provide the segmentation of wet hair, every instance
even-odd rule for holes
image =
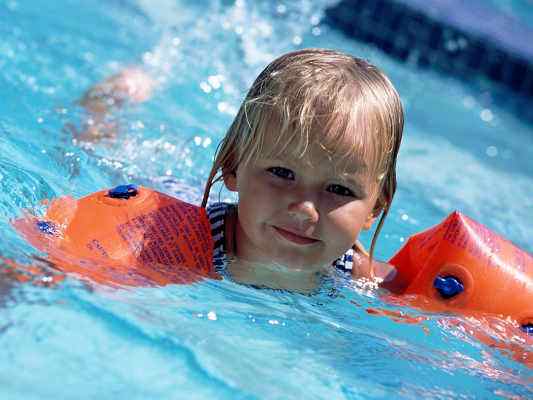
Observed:
[[[278,153],[288,151],[300,157],[304,156],[310,143],[318,142],[326,153],[332,152],[348,161],[355,156],[366,162],[366,172],[376,179],[379,192],[373,212],[374,217],[381,216],[372,239],[370,254],[372,258],[377,237],[390,208],[396,189],[396,161],[402,136],[404,117],[400,98],[389,79],[377,68],[366,61],[340,52],[324,49],[305,49],[283,55],[272,62],[261,72],[251,87],[236,116],[217,150],[215,160],[206,184],[202,205],[206,206],[211,187],[226,174],[235,172],[238,166],[246,164],[261,154],[267,135],[276,135],[274,147]]]

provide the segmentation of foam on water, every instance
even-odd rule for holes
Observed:
[[[70,193],[77,196],[127,181],[144,184],[198,202],[216,146],[232,119],[249,84],[268,61],[279,54],[302,47],[333,47],[370,59],[389,74],[402,95],[407,111],[405,138],[399,161],[399,191],[379,244],[378,256],[389,257],[411,234],[436,223],[455,207],[531,251],[532,177],[533,128],[499,107],[499,96],[508,96],[492,87],[481,89],[397,63],[373,48],[353,42],[321,23],[324,9],[335,1],[223,1],[199,2],[159,0],[117,1],[102,6],[71,0],[44,3],[38,10],[29,3],[9,1],[0,6],[0,74],[3,90],[9,101],[0,103],[0,256],[36,264],[35,251],[14,232],[9,221],[26,209],[42,211],[41,200]],[[367,314],[367,308],[399,309],[381,300],[378,293],[337,276],[330,277],[314,296],[254,289],[227,281],[208,281],[190,286],[113,290],[91,286],[73,277],[52,289],[16,283],[0,274],[0,369],[0,397],[14,399],[73,397],[98,398],[193,398],[202,399],[277,398],[344,399],[398,397],[407,398],[460,398],[531,397],[529,369],[479,342],[449,316],[435,316],[400,308],[404,313],[429,319],[411,326]],[[66,124],[81,128],[88,115],[75,103],[89,86],[128,65],[143,65],[160,82],[152,101],[119,110],[110,118],[120,126],[120,136],[97,143],[73,142]]]

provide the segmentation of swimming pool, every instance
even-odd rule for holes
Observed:
[[[0,76],[4,97],[0,105],[0,256],[28,263],[35,251],[14,232],[9,222],[25,208],[39,209],[41,200],[67,194],[78,196],[124,182],[142,183],[192,201],[197,201],[215,149],[248,86],[266,62],[283,52],[300,47],[334,47],[370,59],[388,73],[402,95],[407,114],[405,138],[399,161],[399,188],[395,203],[378,244],[377,255],[386,259],[413,233],[440,221],[447,213],[457,208],[531,252],[533,201],[533,127],[498,106],[497,96],[511,96],[495,90],[481,91],[451,78],[401,65],[373,48],[350,40],[319,22],[330,1],[273,3],[268,1],[215,1],[207,3],[167,0],[115,1],[105,5],[65,0],[41,3],[38,10],[28,2],[6,1],[0,5]],[[0,334],[0,396],[8,399],[83,398],[167,398],[230,399],[491,398],[528,398],[532,395],[530,370],[451,325],[449,316],[433,316],[424,323],[409,326],[367,314],[368,307],[392,308],[357,283],[348,286],[332,276],[315,296],[252,289],[226,281],[207,281],[197,285],[131,290],[93,290],[74,278],[52,289],[0,280],[1,305]],[[75,102],[91,84],[130,64],[144,64],[162,83],[152,101],[122,110],[115,116],[123,132],[117,139],[96,143],[73,143],[65,124],[80,126],[85,116]]]

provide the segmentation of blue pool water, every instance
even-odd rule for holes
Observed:
[[[396,62],[371,47],[350,40],[320,22],[324,9],[333,1],[231,1],[129,0],[103,2],[64,0],[40,2],[5,0],[0,2],[0,81],[3,96],[0,112],[0,257],[33,264],[36,251],[17,235],[9,223],[25,209],[40,210],[42,200],[68,194],[79,196],[124,182],[140,183],[197,202],[215,150],[248,86],[265,64],[281,53],[302,47],[333,47],[370,59],[388,73],[402,95],[408,118],[399,163],[399,187],[395,203],[378,244],[377,256],[388,259],[411,234],[434,224],[457,208],[531,252],[533,231],[533,127],[500,105],[513,95],[485,85],[483,90],[428,71],[422,72]],[[315,296],[254,289],[227,281],[207,281],[190,286],[117,290],[89,287],[73,277],[53,288],[17,283],[0,274],[0,399],[126,398],[137,399],[275,399],[486,398],[525,399],[533,396],[531,370],[500,352],[485,345],[451,323],[451,316],[429,314],[427,321],[412,326],[367,314],[366,308],[394,308],[357,282],[349,284],[332,275]],[[129,65],[142,65],[161,81],[159,89],[150,102],[125,108],[113,115],[122,132],[116,139],[93,144],[74,142],[65,125],[82,126],[85,116],[75,101],[92,84]],[[418,311],[403,309],[414,316]]]

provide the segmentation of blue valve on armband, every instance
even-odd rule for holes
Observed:
[[[529,335],[533,335],[533,323],[529,323],[521,325],[521,330],[527,334]]]
[[[109,190],[107,195],[112,198],[124,199],[128,199],[137,195],[138,194],[138,190],[136,186],[137,185],[129,184],[127,185],[120,185],[116,187]]]
[[[54,223],[53,223],[49,221],[38,221],[36,224],[37,228],[42,232],[49,235],[53,235],[57,233]]]
[[[461,281],[457,278],[453,276],[449,276],[443,277],[437,276],[432,284],[444,299],[448,299],[453,297],[463,292],[464,291],[464,287]]]

